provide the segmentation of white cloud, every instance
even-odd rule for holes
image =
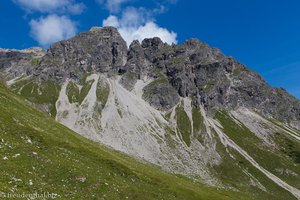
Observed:
[[[49,45],[53,43],[64,39],[69,38],[75,35],[77,31],[75,23],[71,21],[68,17],[64,16],[50,15],[44,18],[42,17],[37,20],[32,20],[30,21],[31,33],[32,37],[43,47],[47,48]]]
[[[128,8],[123,11],[121,18],[114,15],[110,15],[107,19],[103,20],[103,26],[111,26],[116,27],[124,39],[129,46],[133,40],[138,40],[141,42],[143,39],[148,38],[159,37],[164,42],[170,44],[174,43],[177,44],[177,35],[175,32],[167,30],[166,28],[159,27],[150,16],[143,8],[135,9],[137,8]]]
[[[120,27],[119,19],[115,16],[114,15],[110,15],[108,18],[103,20],[103,26],[112,26],[118,28]]]
[[[112,13],[114,13],[119,12],[122,5],[123,4],[124,4],[131,1],[132,0],[97,0],[99,3],[105,5],[106,8]]]
[[[86,6],[82,3],[76,3],[75,0],[14,0],[14,2],[20,5],[25,11],[30,12],[34,12],[36,11],[44,13],[61,13],[78,14],[82,13]]]
[[[127,36],[126,37],[129,44],[134,40],[138,40],[141,41],[146,38],[158,37],[164,42],[168,43],[169,44],[173,44],[171,43],[177,44],[177,38],[176,40],[177,35],[176,33],[172,31],[172,32],[169,31],[165,28],[160,27],[155,23],[151,21],[152,22],[148,22],[144,25],[140,26],[136,29],[121,29],[121,34],[126,35],[127,33]]]

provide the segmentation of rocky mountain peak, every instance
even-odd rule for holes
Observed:
[[[205,45],[205,43],[201,42],[199,39],[195,38],[191,38],[187,40],[184,42],[185,47],[186,46],[189,47],[194,48],[200,45]]]
[[[129,46],[129,48],[131,48],[135,46],[140,46],[141,45],[139,41],[140,40],[133,40],[133,41]]]
[[[159,37],[155,37],[153,38],[147,38],[143,40],[141,46],[144,48],[155,47],[157,48],[161,47],[164,43],[162,41]]]
[[[58,42],[52,45],[42,60],[40,65],[35,72],[35,75],[38,76],[44,80],[49,79],[54,79],[60,81],[64,81],[65,78],[70,78],[79,79],[84,72],[89,72],[94,71],[103,73],[117,71],[118,68],[126,64],[127,54],[127,44],[116,29],[112,27],[106,27],[102,28],[98,27],[94,27],[87,31],[82,33],[70,39]]]

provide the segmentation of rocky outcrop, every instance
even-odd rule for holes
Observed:
[[[127,47],[126,43],[115,28],[111,27],[102,28],[94,27],[90,30],[82,33],[68,40],[58,42],[52,45],[33,74],[42,80],[52,79],[61,82],[67,78],[71,78],[76,80],[80,79],[84,72],[113,73],[126,64],[127,58]]]
[[[0,49],[0,71],[2,75],[2,78],[0,74],[0,76],[2,80],[11,80],[18,77],[23,76],[21,75],[27,76],[32,74],[34,70],[34,68],[38,66],[40,62],[40,59],[45,55],[45,51],[43,49],[36,47],[31,48],[22,50],[10,49]]]
[[[143,99],[144,99],[149,102],[150,105],[157,109],[162,110],[168,110],[174,107],[179,101],[179,96],[177,92],[169,83],[165,78],[159,78],[149,84],[145,87],[143,89]]]

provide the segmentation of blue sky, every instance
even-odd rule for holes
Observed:
[[[93,26],[114,25],[118,27],[128,42],[135,38],[140,40],[144,37],[159,36],[166,42],[176,42],[180,43],[192,37],[196,37],[214,47],[218,48],[227,55],[233,56],[239,61],[262,75],[273,86],[284,88],[300,99],[300,0],[294,0],[242,0],[209,0],[150,0],[146,1],[138,0],[16,0],[1,0],[0,5],[0,48],[14,48],[21,49],[33,46],[41,46],[46,48],[54,41],[70,37],[79,32],[89,29]]]

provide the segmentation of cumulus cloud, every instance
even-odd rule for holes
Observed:
[[[126,8],[119,19],[116,15],[111,15],[107,18],[103,20],[103,26],[112,26],[117,28],[124,39],[129,46],[133,40],[138,40],[141,42],[143,39],[148,38],[159,37],[164,42],[170,44],[174,43],[177,44],[177,33],[168,30],[157,25],[151,17],[151,14],[147,13],[143,8]]]
[[[13,0],[16,4],[20,5],[26,12],[32,12],[51,13],[63,13],[74,14],[78,14],[82,13],[86,6],[82,3],[78,3],[74,0]]]
[[[69,18],[65,16],[50,15],[46,17],[42,17],[36,20],[31,20],[30,23],[31,31],[31,35],[41,46],[46,48],[47,47],[51,44],[58,41],[68,38],[69,38],[75,35],[77,31],[76,26],[76,24],[69,19]]]

